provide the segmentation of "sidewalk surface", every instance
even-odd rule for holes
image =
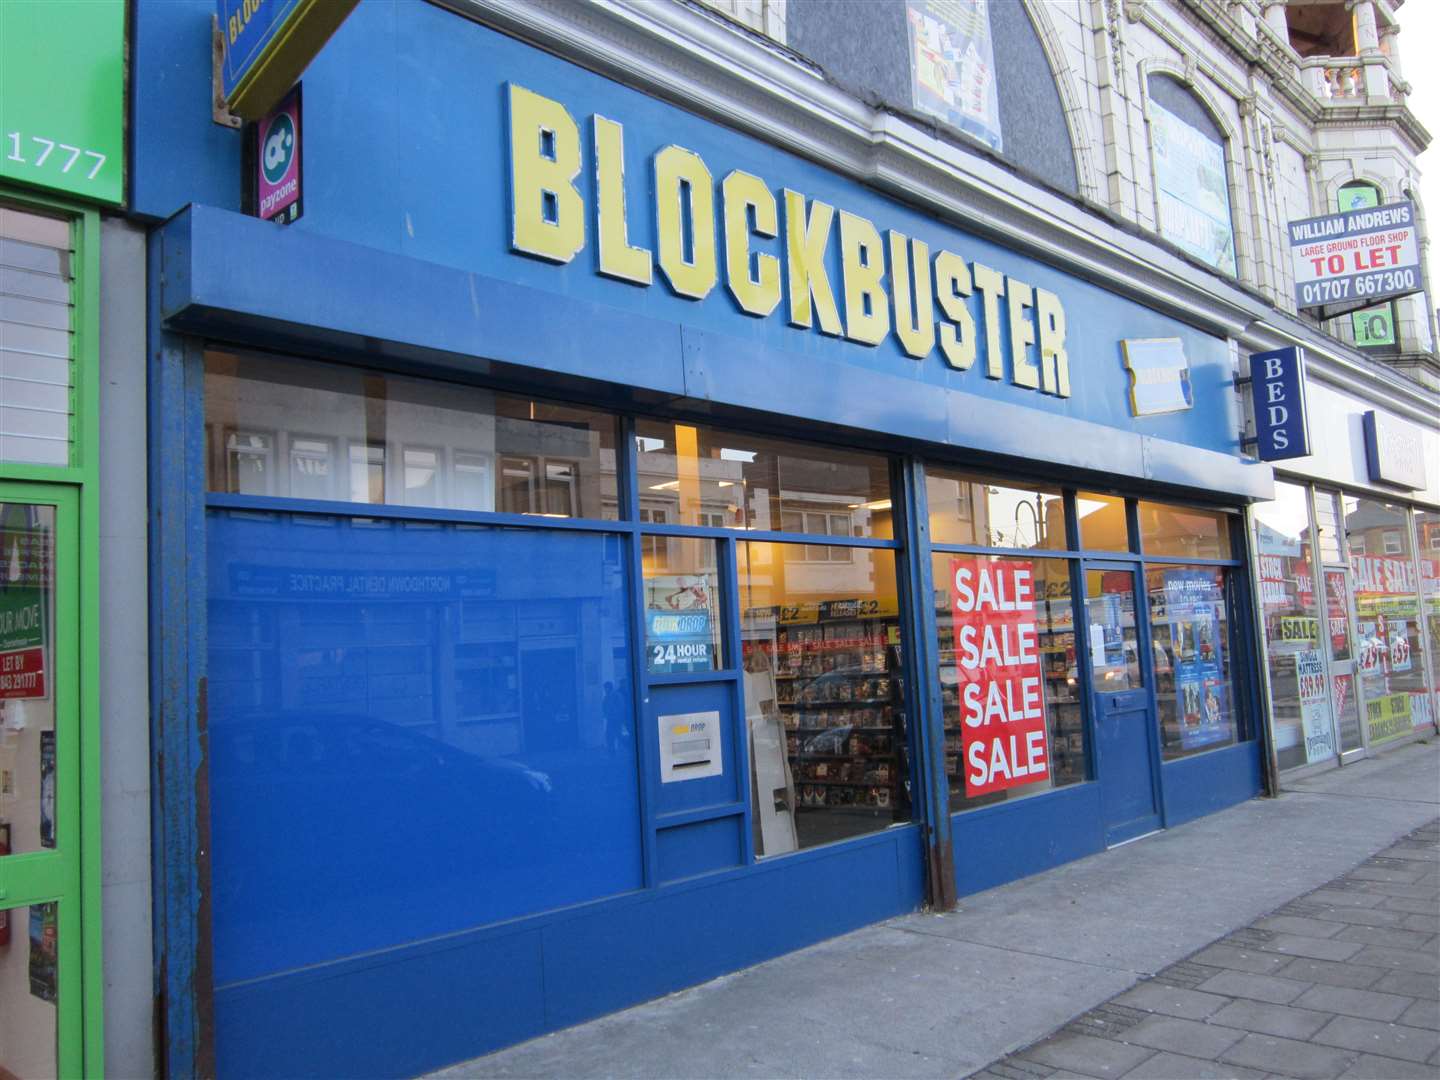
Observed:
[[[638,1007],[450,1068],[438,1077],[979,1077],[983,1080],[1075,1077],[1372,1077],[1381,1080],[1440,1077],[1440,871],[1436,819],[1440,811],[1440,745],[1432,740],[1294,783],[1279,799],[1261,799],[1025,880],[962,899],[958,911],[898,918]]]

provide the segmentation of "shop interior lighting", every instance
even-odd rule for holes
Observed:
[[[665,490],[673,490],[678,489],[679,483],[678,479],[660,483],[650,486],[650,490],[660,491]]]
[[[880,499],[861,503],[849,504],[847,508],[852,509],[865,509],[874,511],[887,510],[892,508],[892,499]]]

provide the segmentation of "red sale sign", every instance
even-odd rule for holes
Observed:
[[[951,564],[954,605],[954,636],[963,740],[966,797],[977,796],[1049,778],[1042,669],[1039,652],[1032,562],[1017,559],[953,558]]]

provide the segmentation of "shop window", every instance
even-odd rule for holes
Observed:
[[[373,505],[402,505],[560,517],[617,518],[615,470],[616,419],[610,414],[462,386],[366,372],[358,369],[251,353],[241,354],[212,350],[206,353],[207,478],[211,490],[238,494],[345,501]]]
[[[638,483],[642,504],[666,508],[671,523],[691,526],[720,524],[726,528],[804,533],[822,536],[892,538],[893,532],[888,461],[882,456],[732,432],[699,425],[644,419],[636,422]],[[817,561],[847,561],[827,554],[808,554],[803,557]]]
[[[1433,697],[1426,679],[1420,624],[1422,617],[1421,575],[1410,546],[1409,510],[1405,505],[1361,497],[1343,496],[1345,532],[1349,542],[1357,634],[1355,663],[1364,702],[1366,731],[1371,746],[1433,724]]]
[[[0,367],[0,462],[68,466],[72,434],[74,256],[70,221],[0,204],[0,339],[4,348],[4,363]]]
[[[1076,496],[1076,512],[1079,522],[1081,548],[1088,550],[1125,552],[1130,550],[1130,544],[1125,499],[1121,497],[1080,491]]]
[[[1226,569],[1215,567],[1148,567],[1145,573],[1150,615],[1157,712],[1163,759],[1171,760],[1229,745],[1243,737],[1236,712],[1227,608]]]
[[[1009,548],[1063,550],[1067,548],[1063,497],[1059,489],[1051,486],[1018,486],[963,472],[926,465],[926,489],[932,542],[938,543]]]
[[[1338,501],[1339,497],[1335,492],[1315,491],[1314,507],[1316,530],[1316,544],[1321,561],[1326,564],[1344,561],[1341,534],[1341,514]],[[1363,538],[1358,542],[1363,545]]]
[[[1083,781],[1086,777],[1086,743],[1082,707],[1083,688],[1077,667],[1070,560],[937,553],[933,558],[939,665],[937,675],[943,704],[945,769],[949,786],[949,805],[952,813],[1037,794]]]
[[[902,638],[894,551],[856,548],[846,566],[815,565],[801,544],[743,541],[737,544],[745,696],[750,743],[755,851],[770,856],[869,833],[912,818],[904,687],[901,675]]]
[[[435,522],[429,530],[371,530],[347,515],[322,518],[330,528],[309,528],[316,516],[212,510],[208,522],[209,747],[216,980],[223,984],[391,947],[638,889],[643,885],[629,618],[631,577],[620,537],[576,530],[508,529]]]
[[[1147,555],[1184,558],[1231,559],[1229,516],[1221,512],[1197,508],[1175,506],[1142,500],[1138,502],[1138,514],[1141,536],[1141,551]]]
[[[1432,716],[1440,717],[1440,511],[1416,510],[1414,515],[1417,534],[1421,537],[1423,554],[1418,560],[1421,601],[1429,645],[1428,685]]]
[[[721,630],[724,610],[720,604],[715,539],[646,537],[657,542],[657,547],[646,551],[643,560],[647,670],[653,675],[685,673],[713,670],[725,666],[721,650]]]
[[[1186,86],[1168,75],[1153,73],[1148,76],[1146,105],[1155,178],[1157,228],[1161,236],[1204,264],[1234,276],[1237,268],[1224,132],[1210,112]]]
[[[1258,600],[1265,636],[1265,661],[1268,665],[1272,730],[1278,766],[1281,770],[1334,758],[1336,754],[1316,589],[1316,575],[1311,547],[1306,488],[1277,480],[1274,500],[1254,505],[1255,548],[1260,591]]]

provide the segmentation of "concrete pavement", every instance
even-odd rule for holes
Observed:
[[[1233,972],[1272,975],[1276,956],[1287,966],[1301,957],[1267,949],[1253,935],[1301,936],[1256,921],[1337,879],[1370,883],[1340,892],[1388,903],[1383,881],[1362,874],[1396,869],[1386,861],[1355,869],[1440,814],[1440,743],[1413,745],[1291,785],[1278,800],[1260,799],[1053,871],[961,900],[959,911],[895,919],[632,1009],[444,1070],[440,1077],[963,1077],[990,1066],[988,1077],[1091,1075],[1143,1077],[1147,1061],[1168,1069],[1164,1048],[1124,1041],[1124,1031],[1085,1035],[1120,1051],[1112,1070],[1086,1073],[1080,1061],[1037,1060],[1034,1044],[1076,1020],[1087,1033],[1091,1011],[1116,1016],[1169,1031],[1180,1020],[1209,1028],[1253,1006],[1234,1001],[1279,1005],[1233,992],[1198,991],[1227,999],[1202,1018],[1145,1012],[1142,996],[1107,1005],[1121,994],[1191,989],[1164,981]],[[1266,954],[1257,971],[1192,960],[1188,976],[1171,967],[1209,946],[1210,961],[1252,949]],[[1218,1075],[1241,1075],[1238,1061],[1213,1061],[1262,1031],[1236,1026],[1237,1037],[1210,1056]],[[1353,905],[1324,894],[1290,910]],[[1433,899],[1417,896],[1406,915],[1435,916]],[[1346,941],[1364,948],[1394,948],[1353,938],[1346,923]],[[1434,936],[1412,950],[1422,958],[1434,952]],[[1437,1074],[1429,1060],[1393,1057]],[[1357,1065],[1359,1050],[1351,1055],[1331,1076]],[[1416,881],[1390,881],[1392,888],[1427,888]],[[1419,984],[1435,975],[1411,970]],[[1301,993],[1326,985],[1318,976]],[[1336,1008],[1318,1031],[1342,1015]]]

